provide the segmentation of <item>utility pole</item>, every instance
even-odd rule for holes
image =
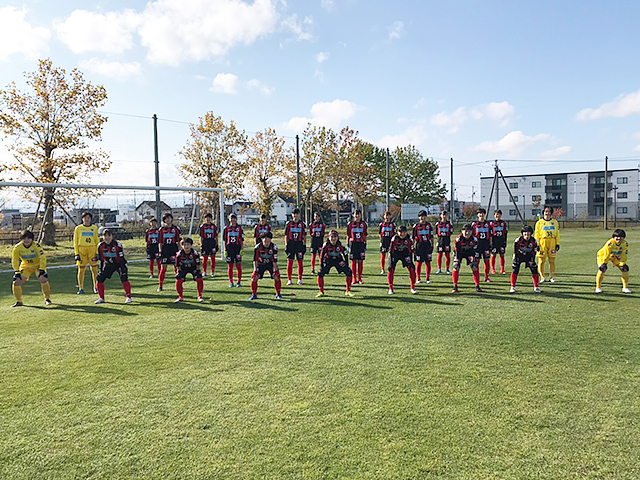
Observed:
[[[605,156],[605,160],[604,183],[604,230],[608,230],[608,173],[608,156]]]
[[[454,160],[451,156],[450,161],[450,217],[454,223],[456,218],[455,215],[454,192],[454,173],[453,162]]]
[[[390,152],[388,147],[386,150],[386,207],[387,211],[390,211]]]
[[[159,168],[159,155],[158,138],[157,121],[158,119],[156,114],[153,115],[154,135],[154,148],[155,170],[155,186],[158,187],[160,186]],[[160,189],[156,189],[156,217],[159,223],[161,223]]]
[[[300,208],[301,204],[300,178],[300,163],[299,140],[299,135],[296,135],[296,171],[297,191],[297,195],[296,199],[297,207]]]

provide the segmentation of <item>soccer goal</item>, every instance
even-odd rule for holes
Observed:
[[[225,227],[225,199],[223,190],[219,188],[75,184],[14,182],[0,181],[0,243],[16,243],[20,231],[27,229],[34,231],[39,242],[53,231],[54,241],[71,239],[74,227],[82,223],[81,213],[87,211],[93,215],[93,224],[110,228],[118,239],[144,238],[151,218],[156,218],[160,226],[164,214],[171,213],[177,226],[182,230],[183,236],[198,237],[200,224],[207,213],[211,214],[220,234]],[[224,242],[219,241],[220,255],[224,258]],[[196,245],[200,242],[195,238]]]

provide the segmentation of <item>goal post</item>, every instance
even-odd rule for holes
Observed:
[[[74,222],[78,221],[70,213],[71,209],[100,211],[112,209],[114,205],[128,203],[136,209],[131,211],[128,217],[125,213],[126,220],[138,225],[150,216],[156,217],[156,192],[169,202],[166,207],[184,212],[183,227],[188,227],[189,235],[198,235],[197,227],[200,221],[198,213],[203,197],[217,193],[218,213],[217,225],[220,237],[219,246],[221,258],[224,258],[224,241],[222,241],[222,233],[225,226],[225,199],[223,189],[202,187],[180,187],[90,184],[51,183],[0,181],[0,192],[5,194],[0,196],[0,212],[20,210],[20,208],[6,209],[7,204],[16,204],[20,207],[35,210],[30,225],[21,225],[20,228],[33,227],[43,209],[50,208],[61,211],[63,216]],[[63,203],[57,202],[53,205],[45,205],[38,190],[50,188],[84,192],[73,195],[75,201]],[[16,189],[31,189],[35,192],[33,200],[21,199],[25,196]],[[146,202],[153,214],[146,216],[138,211]],[[99,218],[93,223],[100,224],[108,223]],[[7,226],[9,221],[5,214],[3,226]],[[181,199],[183,206],[179,208],[169,203],[179,204]],[[185,194],[189,194],[190,203],[186,203]],[[116,215],[110,216],[118,223]]]

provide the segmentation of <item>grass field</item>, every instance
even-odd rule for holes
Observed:
[[[142,263],[131,264],[134,303],[126,306],[118,279],[107,281],[107,304],[93,305],[94,295],[75,295],[74,269],[50,270],[54,307],[44,307],[38,286],[31,282],[24,287],[26,307],[11,310],[10,274],[1,275],[0,286],[0,479],[593,479],[640,479],[640,296],[636,295],[640,262],[638,230],[629,230],[632,295],[621,294],[619,276],[610,268],[602,295],[594,294],[595,252],[609,236],[600,230],[564,230],[556,284],[542,284],[543,295],[534,295],[527,270],[520,273],[518,295],[508,294],[508,276],[496,276],[481,295],[474,291],[469,268],[463,268],[460,295],[451,295],[451,276],[434,276],[431,285],[419,284],[419,295],[410,295],[406,271],[396,275],[396,296],[388,296],[375,247],[368,252],[364,285],[355,288],[356,298],[343,297],[344,279],[333,274],[327,277],[327,298],[315,299],[315,279],[307,272],[304,286],[284,287],[285,300],[275,301],[271,280],[261,281],[258,302],[248,302],[250,266],[246,255],[244,287],[230,289],[220,263],[217,277],[205,279],[205,304],[195,302],[195,282],[185,284],[186,303],[176,304],[171,280],[161,294]]]

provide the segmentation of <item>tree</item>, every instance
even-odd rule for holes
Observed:
[[[246,169],[246,165],[242,157],[245,150],[247,141],[245,132],[238,130],[233,121],[226,125],[221,117],[216,116],[211,112],[207,112],[197,123],[190,125],[190,138],[179,154],[186,162],[178,166],[179,173],[188,185],[192,187],[222,188],[226,198],[233,199],[237,198],[241,195]],[[218,194],[201,194],[204,199],[203,208],[210,208],[215,217],[218,210]]]
[[[345,188],[350,194],[356,204],[360,204],[364,207],[372,203],[379,198],[382,185],[373,164],[369,160],[372,152],[372,148],[376,148],[372,144],[358,139],[357,143],[354,147],[347,166],[348,174],[346,180]]]
[[[473,203],[465,203],[462,207],[462,215],[464,216],[465,220],[470,221],[476,217],[477,213],[477,211],[480,207],[481,206],[476,203],[471,202]]]
[[[302,154],[300,160],[300,188],[307,213],[306,218],[308,221],[313,202],[318,203],[322,201],[322,192],[326,189],[327,183],[326,174],[330,155],[331,155],[335,145],[335,132],[325,127],[319,127],[313,126],[309,123],[302,134],[301,141],[301,146]]]
[[[0,129],[13,140],[8,146],[16,160],[16,164],[8,166],[7,170],[16,180],[46,183],[85,183],[93,173],[108,171],[111,164],[106,153],[87,144],[88,140],[100,140],[102,128],[107,118],[97,112],[106,103],[107,95],[103,86],[96,86],[84,80],[82,73],[74,68],[68,75],[64,69],[53,66],[51,59],[40,60],[37,72],[25,73],[28,92],[20,91],[14,82],[0,92]],[[73,200],[78,190],[44,188],[43,193],[45,207],[43,244],[55,246],[55,225],[53,221],[53,207]]]
[[[257,197],[255,204],[262,213],[270,216],[275,195],[281,191],[289,192],[294,188],[295,176],[295,162],[293,148],[285,148],[285,138],[277,136],[275,130],[267,127],[263,132],[258,132],[248,141],[246,153],[247,167],[246,182],[255,190]]]

